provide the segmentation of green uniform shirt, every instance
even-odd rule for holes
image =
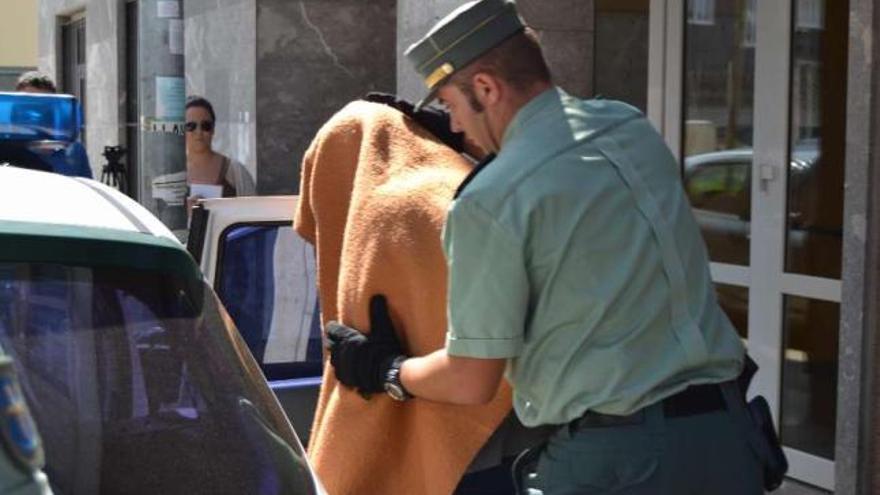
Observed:
[[[538,95],[518,112],[504,135],[500,153],[469,185],[450,208],[444,231],[444,245],[449,267],[449,330],[446,343],[449,355],[482,358],[510,358],[506,374],[513,387],[515,411],[525,425],[562,424],[590,410],[608,414],[628,414],[694,384],[718,382],[736,378],[743,364],[743,346],[715,298],[705,247],[680,183],[679,166],[660,137],[638,110],[617,101],[575,99],[556,88]]]

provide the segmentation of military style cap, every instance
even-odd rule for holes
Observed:
[[[517,14],[514,1],[510,0],[478,0],[466,3],[452,12],[440,21],[420,40],[412,45],[406,50],[405,55],[422,77],[429,91],[428,95],[417,104],[417,109],[433,100],[437,90],[451,75],[514,34],[523,30],[524,26]]]

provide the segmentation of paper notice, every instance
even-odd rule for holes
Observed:
[[[179,172],[157,176],[152,180],[152,198],[163,201],[170,206],[183,206],[187,191],[186,177],[187,177],[186,171]]]
[[[157,16],[160,18],[180,18],[180,3],[176,0],[159,0],[157,3]]]
[[[184,55],[184,24],[182,19],[172,19],[167,22],[169,22],[169,41],[168,39],[169,46],[169,50],[172,55]]]
[[[185,116],[185,95],[184,78],[180,77],[155,76],[156,92],[156,111],[155,119],[161,121],[183,121]]]

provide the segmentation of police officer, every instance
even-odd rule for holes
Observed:
[[[638,110],[617,101],[576,99],[554,86],[534,35],[523,26],[510,0],[478,0],[455,9],[406,52],[430,91],[421,105],[435,98],[450,111],[451,126],[497,157],[472,178],[449,209],[444,230],[444,248],[449,268],[448,307],[449,325],[446,348],[428,355],[407,357],[390,328],[372,328],[367,335],[335,322],[327,326],[332,365],[341,382],[367,393],[383,389],[398,400],[422,399],[465,404],[488,402],[504,374],[513,386],[515,411],[525,426],[558,425],[556,432],[536,454],[537,461],[524,481],[532,494],[763,494],[759,462],[746,440],[744,411],[735,381],[743,366],[744,347],[716,301],[706,251],[680,182],[678,164],[658,134]]]

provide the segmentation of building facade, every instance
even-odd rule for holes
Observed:
[[[874,116],[880,108],[878,23],[880,12],[871,0],[518,0],[521,15],[538,32],[556,80],[572,94],[621,99],[643,110],[681,161],[682,178],[707,242],[720,300],[761,368],[751,388],[769,399],[791,464],[788,493],[880,493],[877,456],[880,417],[875,412],[878,382],[877,348],[880,212],[874,197],[880,138]],[[402,57],[403,50],[462,0],[184,0],[40,0],[39,64],[85,102],[87,147],[93,164],[100,164],[103,146],[120,144],[128,147],[132,195],[177,227],[184,221],[181,208],[164,201],[163,183],[185,169],[180,107],[184,94],[201,94],[213,102],[218,115],[215,148],[245,164],[257,180],[259,194],[297,193],[300,159],[316,130],[337,108],[369,91],[393,92],[415,100],[423,85]]]
[[[0,18],[0,91],[10,91],[14,90],[17,79],[24,72],[35,69],[37,65],[37,0],[9,0],[2,6],[3,14]]]

